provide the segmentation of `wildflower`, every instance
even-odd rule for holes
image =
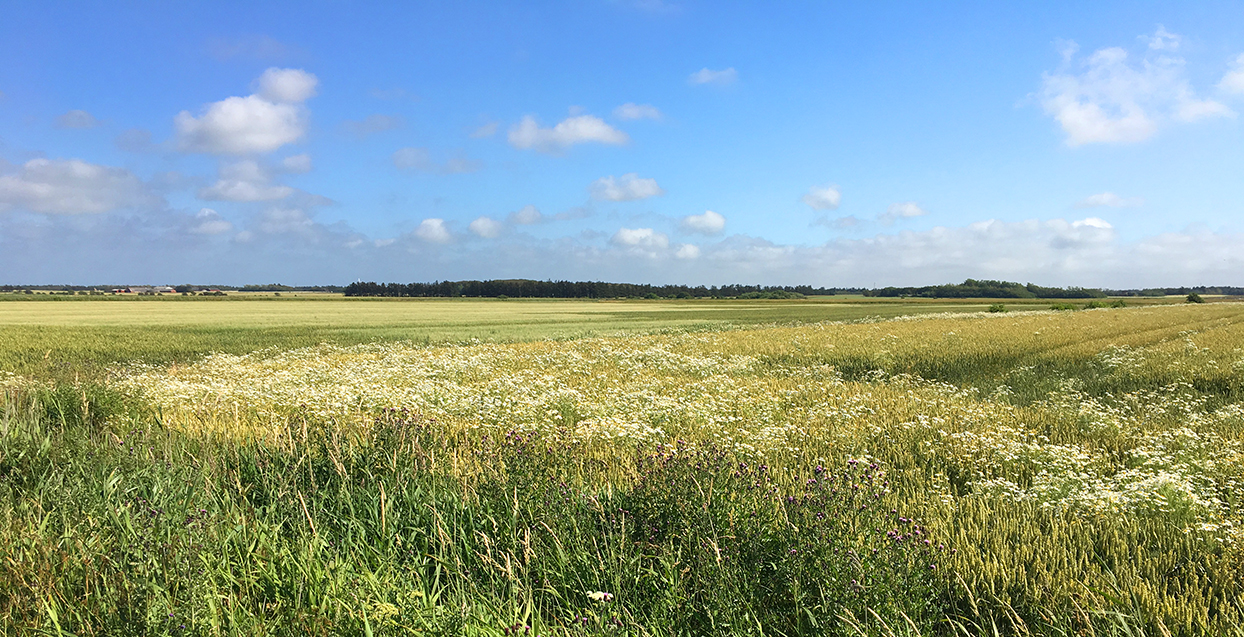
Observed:
[[[608,602],[613,600],[613,594],[607,592],[597,591],[587,593],[587,596],[594,601],[603,602]]]

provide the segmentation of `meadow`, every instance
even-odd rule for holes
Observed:
[[[409,341],[427,344],[464,342],[473,339],[502,342],[576,338],[669,329],[696,329],[776,323],[831,321],[942,312],[985,310],[989,300],[904,300],[855,297],[823,297],[801,301],[689,300],[645,301],[506,300],[488,299],[346,299],[339,295],[308,293],[230,293],[228,297],[136,296],[66,296],[0,294],[0,369],[27,376],[68,380],[104,375],[112,364],[138,360],[154,363],[184,363],[214,352],[241,354],[267,348],[287,349],[324,343],[353,344],[383,341]],[[1018,309],[1049,307],[1046,302],[1012,306]]]
[[[0,431],[0,629],[9,634],[709,635],[1244,635],[1244,303],[1224,302],[1067,311],[983,311],[989,303],[687,302],[342,301],[234,301],[214,304],[169,300],[0,303],[3,412]]]

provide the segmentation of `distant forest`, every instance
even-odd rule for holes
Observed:
[[[347,296],[421,297],[502,297],[525,298],[799,298],[812,295],[828,295],[848,293],[864,293],[864,289],[850,288],[815,288],[811,286],[779,286],[735,285],[715,286],[657,285],[599,282],[541,281],[518,280],[463,281],[441,281],[430,283],[388,283],[358,282],[347,285],[343,293]]]
[[[440,281],[429,283],[389,283],[357,282],[344,287],[345,296],[406,297],[479,297],[554,298],[797,298],[801,296],[851,294],[878,297],[963,298],[1048,298],[1071,299],[1100,298],[1108,296],[1150,296],[1204,294],[1244,295],[1244,287],[1193,287],[1117,290],[1071,287],[1067,288],[1049,287],[1001,281],[968,279],[961,284],[902,288],[890,287],[880,289],[742,285],[704,286],[628,284],[624,283],[518,280],[466,281]]]
[[[1109,296],[1154,296],[1198,294],[1244,296],[1244,287],[1220,286],[1208,286],[1117,290],[1074,287],[1061,288],[1039,286],[1031,283],[1025,284],[1004,281],[967,279],[963,283],[918,287],[890,287],[864,291],[863,296],[888,297],[960,298],[1068,299],[1103,298]]]
[[[275,283],[238,286],[186,284],[175,286],[177,292],[191,292],[209,289],[252,292],[333,292],[355,297],[493,297],[538,298],[799,298],[807,296],[858,294],[871,297],[957,298],[1042,299],[1089,299],[1110,296],[1157,296],[1190,294],[1244,296],[1244,286],[1204,286],[1137,289],[1058,288],[1003,281],[968,279],[962,283],[919,287],[888,287],[879,289],[796,286],[729,285],[717,286],[658,285],[598,282],[544,281],[511,279],[482,281],[437,281],[429,283],[391,283],[357,282],[346,285],[291,286]],[[16,293],[38,291],[82,294],[129,287],[125,285],[0,285],[0,293]]]

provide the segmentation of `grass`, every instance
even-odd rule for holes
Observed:
[[[1211,303],[1193,306],[1003,313],[749,327],[648,325],[625,336],[444,345],[392,341],[322,344],[166,364],[134,364],[88,383],[6,380],[0,437],[0,630],[7,634],[860,635],[1243,635],[1244,610],[1244,304]],[[667,304],[626,303],[637,313],[663,311]]]
[[[31,295],[0,295],[0,371],[63,380],[100,377],[113,364],[138,360],[153,363],[187,363],[213,352],[240,354],[266,348],[286,349],[326,343],[346,345],[373,342],[406,341],[421,343],[461,342],[473,339],[507,342],[571,338],[668,329],[698,329],[731,325],[814,322],[954,311],[978,311],[989,303],[983,300],[902,301],[830,296],[806,301],[606,301],[455,299],[350,299],[328,294],[274,297],[262,294],[241,294],[220,298],[184,297],[106,297]],[[1012,308],[1045,308],[1042,304]]]

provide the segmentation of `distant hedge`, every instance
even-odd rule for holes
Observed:
[[[888,297],[963,298],[1043,298],[1075,299],[1088,298],[1103,298],[1107,296],[1105,291],[1098,289],[1074,287],[1063,288],[1038,286],[1030,283],[1024,284],[1003,281],[966,279],[962,284],[952,284],[918,287],[890,287],[863,292],[864,296]]]
[[[348,285],[344,290],[345,296],[399,297],[499,297],[522,298],[729,298],[733,297],[790,299],[813,295],[829,295],[845,293],[860,293],[864,290],[849,288],[815,288],[811,286],[763,286],[749,285],[701,286],[630,284],[626,283],[518,280],[499,280],[469,281],[441,281],[429,283],[390,283],[358,282]]]

